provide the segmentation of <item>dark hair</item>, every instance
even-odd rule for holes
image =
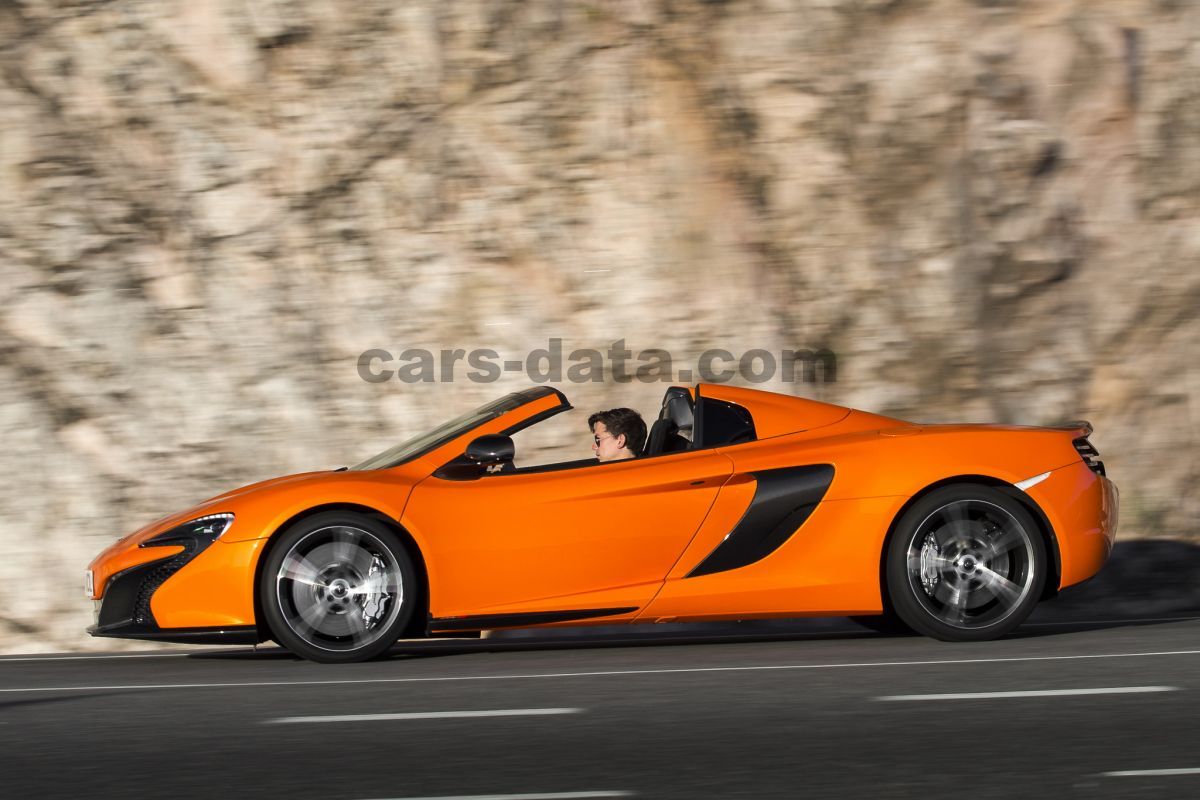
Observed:
[[[646,439],[647,428],[639,413],[629,408],[616,408],[609,410],[597,412],[591,415],[588,420],[589,429],[594,431],[594,427],[597,422],[603,422],[607,430],[613,437],[625,435],[626,447],[636,456],[641,455],[642,449]]]

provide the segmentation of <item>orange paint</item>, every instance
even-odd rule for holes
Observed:
[[[293,517],[330,504],[373,511],[397,523],[414,541],[428,576],[429,614],[436,618],[598,608],[631,609],[583,624],[873,613],[881,611],[880,561],[887,532],[908,501],[934,483],[954,478],[1014,484],[1047,471],[1051,475],[1026,492],[1051,523],[1062,561],[1061,587],[1084,580],[1097,572],[1110,554],[1116,526],[1117,493],[1112,483],[1089,470],[1071,444],[1082,430],[980,425],[920,425],[801,398],[725,386],[700,385],[700,397],[727,401],[751,412],[758,438],[754,441],[624,461],[451,480],[433,473],[462,455],[469,441],[485,433],[501,433],[565,407],[558,395],[539,396],[396,467],[367,471],[318,472],[279,478],[235,490],[153,523],[106,549],[92,564],[98,598],[117,572],[179,552],[181,548],[138,548],[144,540],[206,514],[233,513],[236,519],[225,534],[155,590],[150,607],[161,629],[255,625],[255,570],[271,540]],[[736,526],[756,494],[755,472],[822,463],[833,466],[833,481],[805,523],[767,556],[740,568],[687,578]],[[581,430],[580,452],[586,452],[586,432]]]

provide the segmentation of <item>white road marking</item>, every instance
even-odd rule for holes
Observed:
[[[566,678],[769,671],[787,671],[820,669],[1008,663],[1192,655],[1200,655],[1200,650],[1044,656],[1004,657],[994,658],[783,665],[757,665],[726,667],[658,668],[626,670],[516,674],[320,680],[161,684],[141,684],[6,688],[0,690],[0,694],[67,691],[194,689],[215,688],[247,688],[301,686],[363,685]]]
[[[1149,693],[1178,691],[1178,687],[1154,686],[1140,686],[1136,687],[1124,687],[1048,690],[1010,691],[974,693],[953,693],[881,696],[874,699],[882,701],[926,701],[1045,697]]]
[[[1114,771],[1100,773],[1101,776],[1114,777],[1168,776],[1200,774],[1200,767],[1194,768],[1159,769],[1153,770],[1136,770]]]
[[[514,709],[459,711],[419,712],[348,715],[314,716],[289,717],[266,720],[263,724],[327,723],[440,719],[562,715],[579,713],[584,709],[574,708],[541,708],[539,709]]]
[[[633,793],[622,791],[585,791],[581,792],[502,794],[445,796],[429,797],[394,798],[390,800],[581,800],[587,798],[604,798],[633,797]]]

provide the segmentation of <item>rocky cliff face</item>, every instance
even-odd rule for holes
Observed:
[[[78,586],[84,564],[114,537],[166,512],[254,478],[351,462],[526,379],[506,374],[498,384],[363,382],[355,365],[366,348],[487,347],[518,355],[560,336],[571,347],[667,348],[680,363],[708,348],[829,348],[838,355],[837,383],[764,385],[911,419],[1047,423],[1086,416],[1124,499],[1123,534],[1194,535],[1198,509],[1200,234],[1200,4],[1183,0],[992,0],[600,1],[0,0],[0,436],[0,544],[0,650],[94,648],[80,632],[91,616]],[[589,384],[579,405],[632,404],[652,412],[664,386]]]

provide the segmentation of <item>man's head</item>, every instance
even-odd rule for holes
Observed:
[[[640,415],[634,410],[626,408],[617,408],[595,413],[590,416],[588,422],[593,434],[593,443],[592,448],[599,461],[604,462],[634,457],[640,453],[646,438],[647,429]]]

